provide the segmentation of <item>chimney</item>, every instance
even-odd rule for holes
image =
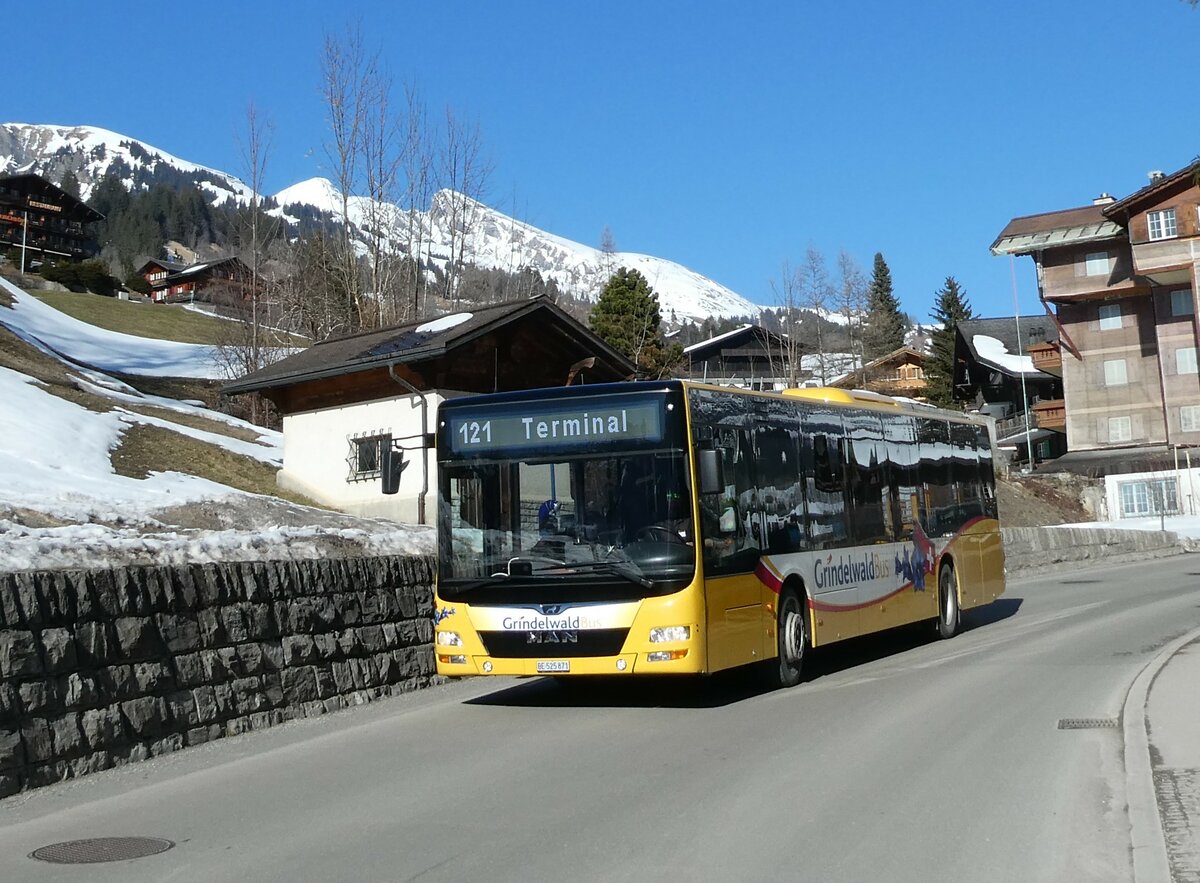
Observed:
[[[1150,183],[1156,183],[1164,178],[1164,172],[1160,170],[1153,170],[1147,173]]]
[[[1115,198],[1107,192],[1102,192],[1099,196],[1093,199],[1093,205],[1105,205],[1115,203]]]

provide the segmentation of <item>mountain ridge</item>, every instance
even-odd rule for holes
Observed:
[[[349,218],[359,228],[367,216],[383,214],[412,218],[428,251],[422,257],[444,269],[453,259],[455,213],[448,205],[469,206],[473,220],[465,249],[472,262],[483,268],[516,271],[530,267],[576,298],[595,302],[610,272],[621,266],[640,271],[656,291],[664,320],[703,322],[707,318],[757,317],[763,308],[730,289],[674,261],[634,252],[606,252],[540,229],[454,191],[441,190],[433,196],[429,209],[406,209],[382,202],[369,214],[372,203],[366,197],[351,196]],[[69,172],[79,181],[81,197],[86,200],[106,175],[117,174],[128,191],[144,190],[160,182],[176,188],[197,186],[213,206],[228,202],[246,204],[254,192],[234,175],[183,159],[140,140],[101,127],[0,123],[0,173],[34,172],[57,182]],[[328,179],[312,178],[284,188],[274,195],[259,195],[276,203],[271,211],[294,223],[299,220],[286,209],[301,205],[336,219],[340,214],[340,196]]]

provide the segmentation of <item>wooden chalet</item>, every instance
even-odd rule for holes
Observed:
[[[167,260],[151,259],[136,271],[151,285],[150,299],[156,303],[163,303],[240,301],[247,295],[251,276],[249,268],[236,256],[215,260],[198,262],[188,265]]]
[[[278,483],[342,511],[421,523],[428,522],[427,496],[434,484],[435,453],[427,446],[437,405],[445,399],[479,393],[632,379],[636,366],[543,295],[530,299],[496,304],[433,319],[327,340],[232,382],[223,389],[228,394],[261,393],[277,406],[283,417],[284,461]],[[380,493],[378,452],[383,444],[405,452],[423,466],[403,472],[399,495],[386,498]]]
[[[48,180],[33,174],[0,177],[0,252],[6,253],[14,249],[24,249],[27,268],[33,261],[54,262],[68,261],[77,262],[96,256],[98,249],[86,226],[105,217]]]
[[[924,370],[925,354],[906,345],[868,363],[862,368],[835,380],[829,385],[845,389],[861,389],[886,395],[904,397],[919,400],[925,399],[927,384]]]
[[[808,372],[789,373],[789,345],[786,337],[755,324],[747,324],[740,327],[686,347],[684,353],[687,360],[687,374],[692,379],[758,390],[781,390],[791,386],[799,386],[801,381],[812,375]]]

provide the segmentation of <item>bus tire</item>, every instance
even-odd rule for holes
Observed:
[[[793,588],[785,587],[780,593],[777,606],[777,658],[769,662],[769,681],[773,687],[793,687],[801,681],[804,662],[810,651],[811,643],[803,595]]]
[[[939,571],[938,590],[938,633],[941,638],[946,639],[953,637],[959,629],[961,614],[958,596],[956,574],[952,564],[946,562]]]

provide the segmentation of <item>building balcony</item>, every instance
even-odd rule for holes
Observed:
[[[1027,353],[1030,357],[1035,368],[1044,373],[1059,377],[1062,377],[1062,362],[1061,351],[1055,345],[1036,345],[1028,348]]]
[[[1161,285],[1165,285],[1190,282],[1192,264],[1200,261],[1200,238],[1189,237],[1160,240],[1135,244],[1132,248],[1136,272],[1151,279]]]
[[[1046,429],[1065,433],[1066,420],[1064,399],[1042,401],[1034,404],[1031,409],[1036,426],[1041,429]]]

